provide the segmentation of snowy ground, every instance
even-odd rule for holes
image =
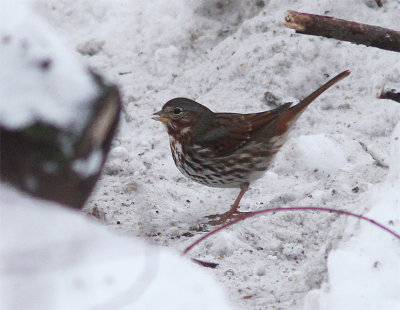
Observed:
[[[151,120],[151,114],[159,109],[169,99],[180,96],[192,98],[216,111],[253,112],[274,108],[263,97],[268,90],[282,102],[297,101],[315,89],[330,77],[349,68],[352,74],[312,104],[297,123],[288,142],[277,156],[275,163],[266,176],[253,184],[241,203],[242,210],[256,210],[273,206],[323,206],[365,213],[400,231],[400,199],[399,126],[396,135],[391,135],[400,120],[400,104],[374,98],[381,86],[399,88],[400,54],[337,41],[295,34],[282,25],[287,9],[332,16],[400,30],[400,1],[384,1],[384,8],[377,8],[374,1],[329,0],[303,1],[215,1],[156,0],[148,1],[32,0],[33,6],[55,29],[95,69],[120,85],[124,102],[124,113],[119,133],[102,177],[85,210],[90,214],[95,207],[110,228],[141,237],[153,243],[164,245],[179,252],[210,229],[205,220],[206,215],[227,211],[239,190],[208,188],[184,178],[175,167],[170,154],[167,135],[161,125]],[[399,242],[370,225],[332,214],[296,212],[262,216],[250,219],[209,239],[191,252],[194,257],[220,263],[217,269],[203,271],[213,275],[226,288],[235,309],[297,309],[305,302],[306,309],[394,309],[400,307],[400,297],[393,290],[400,287],[398,260],[400,255]],[[371,154],[384,164],[377,165]],[[369,152],[365,151],[360,142],[367,146]]]

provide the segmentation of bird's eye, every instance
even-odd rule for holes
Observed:
[[[173,112],[176,116],[177,115],[181,114],[183,110],[181,109],[183,108],[177,107],[173,110]]]

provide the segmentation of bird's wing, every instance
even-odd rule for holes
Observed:
[[[246,144],[259,129],[273,126],[276,122],[290,107],[291,103],[286,103],[280,107],[270,111],[248,114],[224,113],[215,113],[213,118],[202,131],[197,134],[196,139],[193,143],[197,146],[199,150],[203,151],[210,157],[221,157],[229,155]]]

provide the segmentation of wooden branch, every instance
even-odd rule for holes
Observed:
[[[285,26],[296,30],[296,33],[311,35],[321,36],[363,45],[375,47],[382,49],[400,52],[400,32],[393,30],[376,26],[367,25],[336,18],[325,16],[304,13],[293,11],[288,11],[288,14],[285,19]]]
[[[383,5],[381,0],[375,0],[376,3],[378,7],[382,7]]]
[[[400,103],[400,91],[399,93],[396,89],[384,90],[384,88],[383,87],[381,91],[377,96],[377,98],[380,99],[389,99],[397,102]]]

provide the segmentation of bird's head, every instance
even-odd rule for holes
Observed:
[[[195,126],[200,122],[197,121],[201,118],[206,118],[210,116],[213,112],[204,106],[192,100],[185,98],[176,98],[165,103],[161,110],[153,114],[153,119],[161,122],[165,124],[170,135],[178,136],[183,136],[191,133]]]

